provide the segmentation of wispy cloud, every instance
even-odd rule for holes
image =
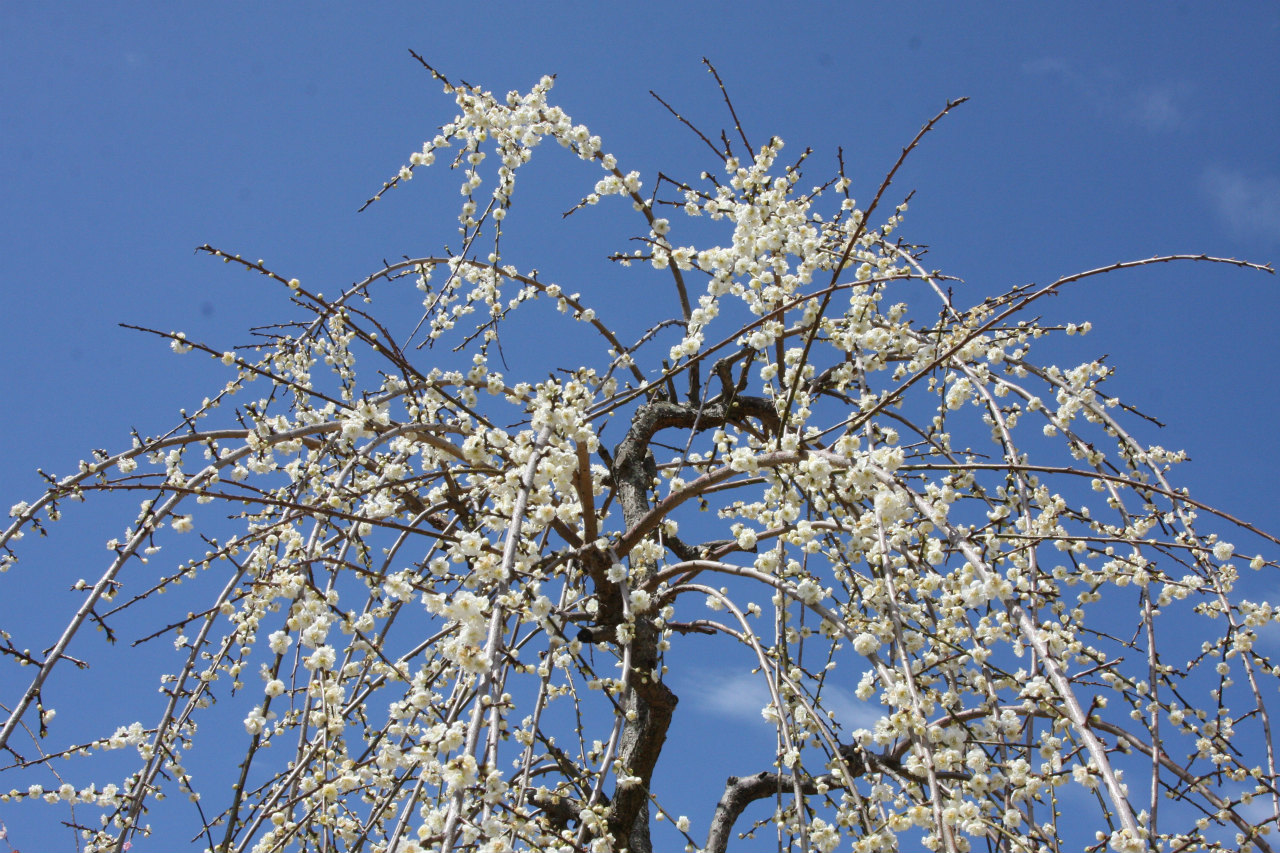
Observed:
[[[845,732],[860,729],[873,729],[876,723],[887,714],[888,709],[881,705],[862,701],[848,691],[841,688],[828,686],[823,692],[825,709],[835,713],[835,720]]]
[[[1266,623],[1256,628],[1259,639],[1264,643],[1270,646],[1280,646],[1280,624],[1273,620]],[[1274,601],[1278,599],[1273,598],[1268,601]]]
[[[689,698],[697,710],[740,720],[763,720],[760,711],[769,701],[770,696],[767,685],[762,676],[743,672],[721,673],[707,671],[698,673],[696,679],[691,678],[688,683],[681,686],[680,692]]]
[[[1260,641],[1265,644],[1272,647],[1280,647],[1280,623],[1273,618],[1255,629]],[[1265,601],[1275,604],[1280,601],[1280,587],[1272,584],[1263,597]]]
[[[1133,103],[1129,118],[1152,132],[1173,130],[1183,122],[1183,113],[1177,102],[1179,95],[1170,87],[1140,87],[1129,94]]]
[[[1273,175],[1249,175],[1239,170],[1211,165],[1201,176],[1201,187],[1221,224],[1234,237],[1241,239],[1261,239],[1271,242],[1280,242],[1280,179]]]
[[[1056,57],[1042,57],[1023,63],[1023,71],[1030,74],[1050,74],[1067,75],[1071,73],[1066,61]]]
[[[1103,69],[1077,70],[1064,60],[1056,57],[1044,57],[1024,63],[1023,70],[1027,74],[1057,78],[1105,115],[1114,116],[1152,132],[1166,132],[1178,128],[1185,120],[1185,111],[1182,105],[1187,93],[1185,86],[1169,83],[1155,85],[1135,83],[1116,72]]]
[[[680,688],[681,698],[687,698],[697,710],[724,718],[746,721],[755,720],[769,726],[760,713],[770,701],[770,691],[763,675],[744,672],[720,673],[707,671],[699,673]],[[835,721],[843,730],[850,731],[860,728],[872,728],[882,715],[878,706],[859,700],[850,692],[840,687],[828,685],[823,691],[823,710],[835,712]]]

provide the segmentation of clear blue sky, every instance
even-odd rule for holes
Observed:
[[[411,47],[447,74],[499,91],[528,88],[545,72],[559,75],[553,99],[604,139],[626,169],[698,172],[707,152],[647,94],[654,89],[709,131],[727,121],[700,57],[716,62],[753,140],[776,134],[828,163],[842,144],[857,195],[869,197],[900,149],[949,97],[970,96],[908,162],[894,188],[916,191],[902,234],[932,247],[929,264],[967,280],[957,291],[975,301],[1018,284],[1160,253],[1199,252],[1276,263],[1280,254],[1280,5],[1262,2],[1230,4],[765,3],[747,0],[731,3],[48,3],[0,0],[0,396],[9,412],[0,422],[0,505],[38,495],[37,466],[64,474],[93,447],[123,448],[130,428],[158,433],[224,381],[217,364],[173,357],[162,342],[116,326],[121,322],[185,331],[223,349],[247,342],[247,327],[293,317],[279,292],[191,250],[206,241],[333,292],[402,254],[426,254],[451,239],[456,192],[439,200],[416,182],[359,215],[356,210],[454,110],[408,52]],[[1277,356],[1280,280],[1262,273],[1184,264],[1092,279],[1041,307],[1047,318],[1094,323],[1072,363],[1105,351],[1119,371],[1111,391],[1168,423],[1159,443],[1191,452],[1179,480],[1206,501],[1277,531]],[[20,571],[49,573],[50,589],[97,570],[110,529],[93,529],[91,508],[50,548],[30,548]],[[724,735],[739,705],[693,694],[682,705],[685,744]],[[70,849],[70,839],[0,806],[18,849]],[[533,259],[567,287],[590,293],[591,281],[575,282],[572,258]],[[549,174],[580,182],[561,192],[576,199],[596,181],[596,172],[548,164]],[[154,701],[154,680],[137,683],[137,702]],[[617,307],[629,294],[616,289],[600,301]]]

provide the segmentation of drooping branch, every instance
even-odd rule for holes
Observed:
[[[790,792],[796,781],[792,776],[765,771],[746,777],[729,776],[713,814],[704,853],[726,853],[737,820],[751,803]],[[870,768],[881,766],[890,760],[883,757],[870,757],[864,751],[850,746],[841,750],[840,759],[843,764],[840,772],[823,774],[816,777],[805,776],[798,781],[800,792],[809,796],[847,788],[848,780],[863,777]]]

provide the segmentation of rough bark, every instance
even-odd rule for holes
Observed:
[[[625,838],[632,853],[650,853],[648,800],[651,780],[679,698],[662,682],[659,649],[662,633],[654,624],[652,614],[640,614],[635,620],[631,653],[632,673],[630,687],[621,704],[626,715],[618,756],[631,780],[616,786],[608,825],[616,840]],[[641,522],[649,510],[649,496],[657,469],[649,446],[655,434],[664,429],[679,428],[701,431],[754,417],[767,424],[777,420],[771,403],[763,398],[738,397],[726,382],[724,392],[711,404],[700,407],[657,398],[637,408],[626,436],[614,450],[612,472],[619,504],[629,530]],[[622,620],[621,589],[603,579],[604,565],[589,567],[600,600],[599,627],[608,629]],[[643,580],[650,568],[633,566],[632,584]],[[600,639],[610,639],[611,630],[595,634]]]
[[[735,823],[741,814],[751,802],[774,796],[780,792],[790,792],[795,789],[792,777],[770,772],[762,772],[748,777],[728,777],[725,791],[716,807],[709,832],[705,853],[726,853]],[[810,795],[817,793],[820,785],[829,790],[844,787],[843,777],[831,773],[817,778],[808,777],[801,780],[800,787],[803,794]]]

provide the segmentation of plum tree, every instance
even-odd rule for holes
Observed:
[[[136,769],[108,784],[34,782],[4,794],[6,802],[46,799],[102,810],[101,824],[74,817],[88,851],[125,850],[173,791],[197,800],[200,842],[211,850],[651,851],[676,844],[723,853],[737,834],[776,833],[780,850],[986,850],[1269,848],[1280,805],[1268,703],[1280,671],[1254,644],[1276,610],[1234,593],[1240,563],[1269,568],[1195,522],[1278,540],[1194,501],[1169,475],[1182,455],[1139,440],[1142,416],[1102,390],[1112,368],[1095,359],[1064,370],[1032,357],[1044,340],[1089,329],[1027,319],[1029,305],[1087,277],[1175,260],[1268,267],[1200,254],[1151,257],[1012,288],[967,304],[898,232],[908,205],[887,200],[900,164],[957,100],[924,125],[863,207],[853,197],[842,157],[823,183],[804,183],[809,151],[784,164],[781,138],[753,147],[737,122],[715,142],[672,111],[711,150],[709,171],[643,180],[549,99],[553,80],[501,97],[433,72],[459,110],[370,202],[444,157],[463,176],[458,249],[391,263],[332,297],[262,264],[207,245],[201,251],[279,282],[306,319],[260,330],[259,346],[235,353],[159,330],[174,350],[219,358],[235,375],[173,430],[91,458],[33,502],[15,505],[0,542],[8,570],[24,532],[46,532],[68,501],[142,494],[144,503],[64,629],[38,654],[3,634],[8,718],[0,734],[11,775],[45,772],[55,757],[96,750],[136,750]],[[585,161],[587,192],[573,212],[629,201],[640,230],[634,248],[610,257],[639,282],[628,298],[607,297],[597,282],[562,286],[508,261],[517,177],[548,139]],[[50,746],[43,692],[75,664],[86,625],[106,631],[187,579],[184,603],[148,637],[172,636],[179,657],[153,716],[82,743]],[[684,815],[689,796],[657,769],[679,713],[671,676],[708,646],[764,685],[777,748],[734,756],[745,771],[709,793],[705,814]],[[180,561],[147,557],[197,541]],[[12,571],[8,595],[22,596],[23,571]],[[235,731],[210,721],[233,708]]]

